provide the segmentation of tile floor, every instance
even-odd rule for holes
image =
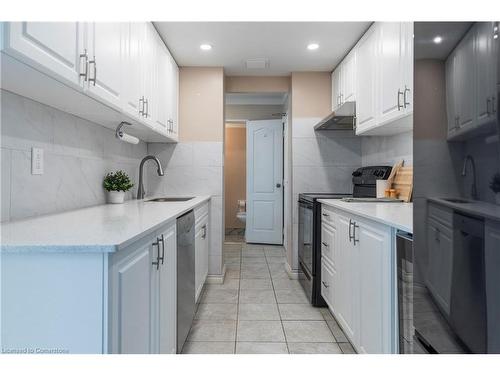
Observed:
[[[327,308],[315,308],[310,305],[298,281],[289,279],[285,269],[285,254],[282,246],[264,246],[233,242],[224,244],[224,256],[227,269],[226,278],[223,284],[207,284],[199,305],[183,353],[190,354],[315,354],[331,354],[354,353],[353,349]]]
[[[226,228],[225,233],[225,242],[228,243],[244,243],[245,241],[244,237],[245,231],[245,229],[239,228]]]

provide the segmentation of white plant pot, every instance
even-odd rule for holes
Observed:
[[[498,205],[500,205],[500,192],[499,192],[495,194],[495,198],[497,206]]]
[[[124,191],[107,191],[107,202],[111,204],[119,204],[124,203],[125,193]]]

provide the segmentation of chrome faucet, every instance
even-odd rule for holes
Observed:
[[[147,155],[147,156],[143,158],[140,164],[139,169],[139,181],[137,195],[137,199],[144,199],[145,195],[145,191],[143,183],[143,167],[146,161],[149,160],[153,160],[156,162],[157,166],[157,170],[158,176],[163,176],[164,174],[161,164],[159,160],[156,156],[151,155]]]
[[[464,162],[462,172],[462,176],[466,176],[467,166],[467,161],[470,161],[472,173],[472,180],[473,180],[471,188],[471,197],[476,200],[479,198],[478,195],[477,191],[476,176],[476,172],[475,163],[473,158],[471,155],[467,155],[464,159]]]

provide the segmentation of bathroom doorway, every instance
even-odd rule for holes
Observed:
[[[283,244],[284,178],[283,135],[286,119],[285,113],[288,101],[288,93],[227,93],[225,110],[226,114],[224,146],[224,203],[225,243],[244,243],[248,242],[265,244]],[[274,131],[272,135],[279,138],[281,157],[277,158],[279,165],[273,166],[273,169],[279,168],[280,173],[273,173],[273,178],[279,178],[281,181],[274,181],[275,193],[279,192],[281,198],[273,197],[274,202],[281,203],[257,213],[263,217],[258,220],[262,223],[269,222],[268,231],[275,231],[274,235],[261,236],[254,236],[248,241],[246,235],[249,212],[248,207],[248,190],[247,160],[249,153],[247,148],[249,143],[253,144],[253,138],[248,136],[247,123],[254,123],[261,120],[263,125],[280,123],[279,135]],[[250,177],[259,181],[269,171],[259,169]],[[250,154],[259,156],[259,151]],[[251,209],[249,215],[253,215]],[[257,144],[257,148],[262,146]]]

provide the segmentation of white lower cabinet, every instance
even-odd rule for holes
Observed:
[[[124,354],[153,353],[167,354],[176,352],[176,227],[174,222],[161,230],[140,240],[117,253],[111,256],[109,272],[109,352]]]
[[[331,225],[336,235],[332,237],[322,238],[333,250],[335,267],[327,257],[322,257],[322,295],[338,321],[348,338],[359,353],[393,353],[396,349],[394,330],[393,306],[395,302],[393,275],[393,258],[392,228],[373,221],[332,208],[329,213],[333,218],[333,224],[322,223],[323,229],[329,229]]]
[[[195,301],[198,302],[205,282],[208,274],[208,264],[209,242],[209,227],[208,229],[209,221],[209,217],[208,204],[205,204],[195,210],[195,284]]]

